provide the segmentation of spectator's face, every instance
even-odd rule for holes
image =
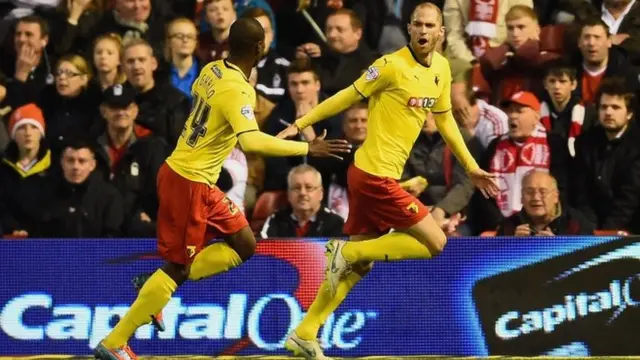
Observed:
[[[265,49],[264,53],[266,54],[269,50],[274,38],[274,35],[272,26],[269,17],[265,16],[261,16],[256,18],[256,19],[262,26],[264,30],[265,34],[265,39],[264,43],[265,45]]]
[[[48,42],[48,37],[42,35],[41,28],[38,23],[18,22],[16,26],[14,37],[14,44],[16,52],[17,52],[25,46],[27,46],[39,52],[43,50],[46,46]]]
[[[527,41],[533,39],[539,39],[540,29],[537,21],[527,16],[522,16],[521,18],[510,20],[506,22],[507,30],[507,43],[516,49],[518,48]]]
[[[309,171],[296,174],[292,176],[288,191],[288,199],[294,211],[317,211],[320,207],[323,196],[323,191],[321,182],[318,177]]]
[[[95,44],[93,55],[94,64],[98,72],[105,73],[109,73],[116,70],[120,63],[120,48],[118,44],[113,40],[108,39],[104,39]]]
[[[558,104],[563,104],[567,102],[571,97],[572,91],[576,89],[577,85],[577,80],[571,80],[568,75],[564,74],[555,75],[550,73],[544,80],[544,85],[545,89],[554,102]]]
[[[66,98],[73,98],[79,95],[87,85],[89,79],[87,75],[78,70],[78,68],[71,63],[66,61],[60,63],[55,74],[55,79],[56,89],[59,95]]]
[[[582,29],[578,42],[579,48],[584,59],[587,63],[594,64],[601,64],[608,58],[609,48],[612,46],[611,39],[608,35],[607,30],[601,26],[587,26]]]
[[[633,113],[628,110],[624,97],[615,95],[603,94],[600,100],[598,109],[599,115],[599,122],[607,132],[616,134],[623,130],[629,123],[633,117]]]
[[[195,51],[197,44],[197,32],[196,28],[192,23],[180,21],[172,25],[169,30],[169,44],[172,54],[182,56],[191,56]]]
[[[62,163],[63,175],[67,182],[74,184],[80,184],[84,182],[95,168],[96,164],[94,156],[90,150],[85,148],[81,149],[76,149],[68,148],[63,152],[62,159]]]
[[[357,49],[360,40],[362,36],[362,29],[355,29],[352,25],[350,16],[343,14],[338,14],[327,17],[325,32],[328,41],[328,45],[334,50],[340,53],[349,53]]]
[[[315,77],[313,72],[303,72],[301,73],[291,73],[288,77],[288,90],[293,101],[297,104],[301,102],[307,102],[317,98],[320,90],[320,82]]]
[[[559,193],[552,178],[548,174],[540,172],[536,172],[526,177],[522,185],[522,201],[525,212],[533,218],[541,218],[555,215],[556,210],[559,200]]]
[[[424,57],[436,49],[439,44],[441,44],[441,39],[444,35],[445,30],[437,10],[429,6],[423,6],[414,11],[411,22],[408,26],[408,30],[410,37],[410,43],[411,47],[418,56]]]
[[[368,109],[364,108],[351,108],[345,112],[343,123],[343,129],[346,139],[351,142],[358,144],[363,143],[366,137],[367,133],[368,113]]]
[[[138,22],[146,22],[150,16],[151,10],[151,0],[116,0],[115,8],[121,17],[126,20]]]
[[[102,105],[100,109],[103,117],[106,120],[108,127],[114,130],[123,130],[128,129],[133,127],[136,118],[138,114],[139,109],[136,103],[134,102],[123,108]]]
[[[37,150],[39,147],[42,134],[39,129],[35,126],[31,124],[24,124],[16,129],[15,137],[15,141],[20,151],[24,152]]]
[[[236,20],[236,14],[235,10],[233,6],[232,0],[217,0],[207,5],[206,9],[206,16],[207,22],[211,25],[213,29],[220,31],[224,31],[230,28],[231,24]]]
[[[249,78],[249,82],[253,88],[254,87],[255,87],[257,83],[258,77],[258,72],[256,67],[253,67]]]
[[[154,80],[153,77],[154,72],[157,68],[157,62],[150,48],[144,45],[137,45],[128,48],[124,54],[124,68],[127,78],[132,85],[137,88],[140,89],[148,90],[148,87],[152,85]]]
[[[538,123],[539,119],[539,114],[529,107],[514,103],[511,103],[506,110],[508,117],[509,130],[508,133],[510,138],[517,141],[524,140],[530,136]]]

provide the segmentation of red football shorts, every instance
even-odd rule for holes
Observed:
[[[416,197],[403,190],[396,179],[375,176],[362,171],[352,164],[348,170],[348,184],[349,214],[343,231],[348,235],[377,234],[388,232],[391,228],[398,229],[408,228],[416,224],[426,217],[429,213],[428,209]]]
[[[192,262],[196,254],[204,248],[208,241],[220,235],[234,234],[249,224],[243,214],[225,194],[216,187],[211,187],[204,183],[194,182],[183,177],[174,171],[165,163],[160,168],[157,179],[157,186],[159,201],[159,207],[157,225],[158,251],[162,258],[168,262],[186,265]]]

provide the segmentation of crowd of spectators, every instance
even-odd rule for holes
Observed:
[[[418,0],[0,0],[0,234],[9,237],[137,238],[154,237],[157,206],[156,173],[179,139],[192,106],[190,89],[204,63],[226,58],[230,25],[239,17],[255,17],[265,28],[267,50],[250,78],[258,96],[255,111],[260,130],[274,135],[339,90],[351,84],[378,56],[405,47],[411,12]],[[640,133],[635,118],[640,77],[640,3],[632,0],[433,0],[443,11],[446,36],[437,49],[449,59],[453,76],[452,93],[453,111],[468,146],[482,168],[499,175],[500,196],[486,200],[474,187],[437,130],[432,116],[427,117],[399,181],[404,189],[428,205],[435,219],[448,235],[500,234],[517,236],[591,234],[598,230],[619,230],[640,234],[640,140]],[[348,211],[346,172],[354,153],[341,159],[304,157],[266,158],[244,153],[238,146],[228,157],[217,185],[244,211],[260,237],[313,237],[340,236]],[[326,131],[328,138],[346,138],[356,150],[367,136],[367,100],[300,133],[299,138],[307,141]]]

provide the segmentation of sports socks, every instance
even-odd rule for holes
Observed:
[[[326,320],[344,300],[352,288],[362,279],[361,275],[355,272],[351,272],[348,276],[340,281],[336,291],[336,295],[332,298],[329,291],[329,285],[326,280],[321,284],[316,297],[303,320],[298,326],[295,331],[298,336],[304,340],[316,340],[319,329]]]
[[[412,236],[408,234],[400,232],[393,232],[374,239],[356,242],[349,242],[344,245],[342,249],[342,254],[346,261],[352,264],[368,261],[396,261],[406,259],[426,259],[432,257],[431,253],[427,247]]]
[[[121,319],[113,330],[103,341],[103,345],[110,349],[118,348],[125,345],[129,339],[139,327],[148,323],[151,321],[151,316],[156,314],[166,306],[177,287],[176,282],[163,271],[159,268],[146,282],[140,291],[137,298],[130,308],[126,315]]]
[[[242,260],[235,250],[233,250],[227,243],[217,243],[208,246],[199,253],[194,260],[191,266],[189,276],[189,280],[198,280],[212,276],[219,273],[227,271],[242,264]]]

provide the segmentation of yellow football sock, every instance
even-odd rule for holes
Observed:
[[[342,254],[347,261],[352,264],[365,261],[396,261],[406,259],[422,259],[431,258],[431,254],[428,248],[411,235],[400,232],[393,232],[374,239],[356,242],[348,242],[342,249]]]
[[[295,330],[297,335],[304,340],[315,340],[317,336],[320,327],[326,320],[344,300],[350,291],[362,278],[357,272],[351,272],[347,277],[340,281],[336,291],[335,297],[331,297],[329,290],[329,285],[326,280],[321,284],[316,297],[302,321]]]
[[[151,316],[156,314],[166,306],[177,287],[176,282],[163,271],[158,269],[146,282],[139,292],[138,296],[126,314],[118,323],[111,333],[103,340],[103,344],[110,349],[114,349],[125,345],[129,339],[139,327],[148,323],[151,321]]]
[[[227,271],[241,264],[242,260],[239,256],[236,251],[231,248],[227,243],[216,243],[205,248],[197,255],[192,264],[190,269],[189,278],[191,280],[199,280],[223,272]]]

